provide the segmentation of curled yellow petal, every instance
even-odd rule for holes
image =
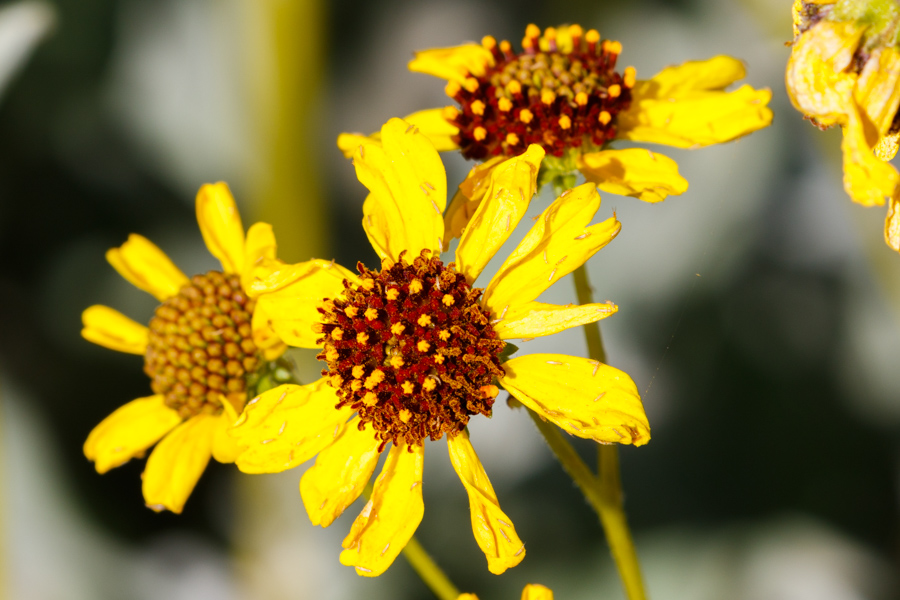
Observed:
[[[161,301],[177,294],[181,287],[189,283],[188,279],[160,249],[146,238],[137,234],[131,234],[126,242],[119,247],[108,250],[106,254],[107,261],[128,281],[140,289],[149,293]]]
[[[244,231],[238,209],[227,184],[220,182],[213,184],[206,184],[201,187],[196,198],[196,210],[197,218],[203,238],[210,253],[220,261],[225,272],[230,273],[243,273],[245,245]]]
[[[286,384],[268,391],[248,402],[239,418],[229,432],[240,448],[240,453],[235,461],[239,469],[246,473],[273,473],[292,468],[306,461],[333,442],[340,434],[353,411],[347,408],[337,409],[338,398],[324,378],[310,384],[302,386]]]
[[[235,439],[228,434],[228,430],[236,420],[237,416],[233,411],[224,411],[217,417],[211,450],[213,458],[218,462],[226,464],[233,463],[240,453],[240,449]],[[226,399],[222,403],[227,407],[231,406]]]
[[[650,429],[637,389],[630,376],[619,370],[594,360],[558,354],[534,354],[515,358],[503,364],[505,376],[500,379],[501,385],[522,403],[545,419],[554,423],[572,435],[605,443],[617,443],[643,445],[650,439]]]
[[[900,194],[900,189],[897,189],[890,201],[885,222],[885,229],[884,234],[887,245],[895,251],[900,252],[900,199],[897,194]]]
[[[94,305],[83,311],[82,316],[83,327],[81,334],[86,340],[113,350],[128,353],[142,355],[146,352],[149,331],[147,327],[137,323],[121,313],[109,307],[101,305]]]
[[[880,137],[887,134],[900,107],[900,51],[893,47],[887,47],[874,50],[859,75],[854,91],[855,100],[873,124]]]
[[[468,439],[468,435],[464,432],[448,438],[448,446],[451,462],[466,490],[469,498],[470,512],[474,536],[479,546],[487,558],[489,572],[498,575],[517,565],[524,559],[525,553],[524,543],[520,540],[510,519],[500,508],[495,492],[479,459]]]
[[[156,511],[169,510],[175,513],[180,513],[208,463],[211,456],[214,435],[220,420],[218,416],[207,414],[199,414],[182,423],[167,435],[157,444],[147,461],[142,478],[143,497],[148,507]]]
[[[505,159],[501,156],[497,156],[477,165],[471,169],[465,180],[459,186],[444,214],[445,232],[445,251],[451,239],[460,237],[464,229],[475,212],[490,185],[492,169]]]
[[[494,325],[494,330],[501,339],[531,338],[554,334],[570,328],[597,321],[617,312],[618,307],[611,303],[601,303],[561,306],[532,301],[525,304],[510,307],[501,321]]]
[[[424,505],[422,497],[422,483],[424,449],[422,445],[412,446],[402,444],[392,446],[381,472],[376,481],[371,498],[354,522],[342,545],[344,549],[339,556],[342,565],[355,567],[359,575],[372,577],[380,575],[389,567],[415,532],[424,514]]]
[[[425,50],[416,52],[413,60],[407,64],[410,71],[428,74],[450,81],[456,81],[462,84],[470,73],[477,77],[483,75],[487,66],[493,66],[494,62],[493,56],[490,51],[480,45],[474,44],[466,44],[460,46]]]
[[[621,229],[621,224],[613,217],[597,225],[587,226],[600,206],[600,197],[593,183],[587,183],[566,192],[549,206],[537,219],[536,223],[514,251],[503,264],[486,288],[482,304],[492,311],[494,318],[502,319],[508,311],[536,299],[541,293],[562,277],[571,272],[612,240]]]
[[[456,268],[465,275],[470,284],[475,281],[487,264],[508,238],[520,221],[537,189],[537,177],[545,151],[539,146],[532,143],[524,153],[496,165],[491,171],[490,185],[474,214],[462,234],[456,253]]]
[[[175,411],[165,405],[162,394],[134,400],[122,406],[107,417],[91,431],[83,447],[84,455],[95,464],[96,471],[101,474],[127,462],[132,458],[142,456],[145,451],[179,424],[182,420]]]
[[[854,101],[848,101],[847,106],[847,121],[843,129],[842,145],[844,177],[844,188],[853,201],[868,206],[883,205],[886,197],[892,197],[898,184],[898,173],[894,167],[875,156],[872,149],[877,139],[877,133],[871,123],[861,111]]]
[[[886,135],[880,138],[874,149],[875,156],[883,161],[890,161],[896,156],[900,142],[900,132],[892,134]]]
[[[360,429],[361,418],[355,417],[344,429],[332,445],[319,452],[314,465],[305,472],[300,482],[300,492],[305,507],[313,525],[329,526],[349,506],[359,497],[371,477],[380,456],[379,447],[380,441],[376,439],[372,428],[368,425]]]
[[[432,144],[415,126],[395,118],[387,122],[381,129],[382,147],[371,145],[357,150],[354,159],[358,180],[371,191],[370,210],[377,211],[388,232],[386,253],[391,259],[397,260],[404,249],[410,259],[418,255],[424,249],[441,252],[444,232],[442,213],[446,206],[446,174],[438,153]]]
[[[261,331],[260,336],[266,339],[265,326],[269,327],[286,343],[293,346],[309,348],[317,347],[316,341],[322,335],[313,331],[313,325],[319,322],[321,316],[317,309],[325,299],[338,297],[344,292],[343,281],[357,282],[358,278],[350,271],[332,262],[317,259],[293,265],[282,265],[263,279],[254,281],[247,290],[249,294],[257,298],[256,312],[261,312],[260,323],[254,314],[254,329]]]
[[[688,189],[688,183],[678,172],[678,166],[675,161],[663,155],[640,148],[618,150],[606,150],[584,154],[577,159],[577,167],[588,181],[594,182],[600,190],[620,195],[636,197],[644,201],[653,203],[662,201],[669,195],[680,195]]]
[[[521,600],[553,600],[554,596],[552,590],[540,584],[527,584],[523,589]]]

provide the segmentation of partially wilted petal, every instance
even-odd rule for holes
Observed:
[[[593,182],[601,191],[627,196],[636,197],[644,201],[653,203],[663,201],[668,195],[680,195],[688,189],[688,183],[678,172],[678,166],[675,161],[661,154],[638,148],[617,150],[606,150],[580,155],[577,164],[578,168],[588,181]]]
[[[844,185],[845,190],[855,202],[868,206],[883,205],[886,197],[892,197],[898,184],[898,173],[894,167],[875,156],[872,149],[877,139],[877,132],[853,100],[847,103],[847,123],[843,128],[842,149],[843,153]]]

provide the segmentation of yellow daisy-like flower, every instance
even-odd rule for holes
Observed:
[[[843,132],[842,148],[845,190],[853,201],[867,206],[884,205],[886,197],[890,202],[885,227],[885,238],[888,245],[900,252],[900,178],[896,169],[888,163],[897,153],[900,130],[900,50],[897,37],[900,30],[900,8],[894,0],[816,0],[795,0],[793,11],[795,36],[786,72],[787,89],[793,105],[820,129],[839,124]]]
[[[422,483],[424,440],[447,436],[451,461],[469,496],[473,531],[491,572],[499,574],[523,560],[525,549],[509,518],[503,511],[465,430],[471,415],[489,415],[500,384],[527,407],[571,434],[603,443],[645,444],[651,434],[636,386],[626,373],[593,360],[558,354],[537,354],[505,359],[506,340],[548,335],[609,316],[617,310],[614,304],[556,306],[536,301],[543,291],[582,264],[617,235],[622,225],[614,218],[589,226],[601,200],[592,183],[567,191],[546,210],[483,291],[471,286],[518,224],[536,190],[536,178],[544,152],[537,144],[496,166],[490,177],[488,199],[480,204],[459,243],[455,262],[446,265],[438,258],[443,244],[446,173],[434,145],[415,125],[393,118],[380,131],[381,144],[358,147],[354,162],[359,180],[371,191],[364,205],[364,228],[382,263],[379,271],[358,264],[359,276],[331,262],[317,261],[278,270],[252,285],[274,328],[289,345],[324,348],[319,357],[327,363],[323,379],[306,386],[282,386],[251,400],[231,432],[242,451],[235,464],[248,473],[277,472],[299,465],[318,454],[315,465],[303,475],[299,490],[313,524],[328,526],[361,494],[388,442],[392,445],[371,497],[343,543],[340,561],[367,576],[383,574],[410,539],[423,516]]]
[[[458,105],[418,112],[405,118],[428,136],[439,150],[460,150],[465,157],[486,161],[474,168],[455,196],[446,215],[448,237],[458,237],[487,190],[492,169],[504,159],[521,154],[531,144],[539,144],[547,153],[540,182],[555,180],[570,188],[578,171],[601,190],[654,202],[686,192],[688,185],[672,158],[641,148],[611,149],[607,145],[618,139],[694,148],[730,141],[769,125],[773,114],[767,106],[772,92],[744,85],[728,93],[724,89],[745,76],[744,66],[736,59],[725,56],[668,67],[649,80],[638,80],[633,66],[616,72],[616,63],[623,46],[617,41],[601,40],[597,30],[584,31],[579,25],[544,30],[530,24],[522,41],[522,53],[513,53],[511,43],[486,36],[481,43],[418,52],[408,68],[447,80],[446,92]],[[378,135],[341,134],[337,143],[348,158],[359,144],[378,144]]]
[[[554,596],[552,590],[540,584],[527,584],[523,589],[521,597],[521,600],[553,600]],[[457,600],[479,600],[477,595],[470,593],[464,593],[457,596]]]
[[[209,251],[222,262],[222,270],[187,278],[156,245],[140,235],[131,235],[126,243],[107,252],[107,259],[124,278],[162,302],[147,328],[111,308],[97,304],[83,311],[83,338],[113,350],[144,356],[144,370],[151,379],[152,396],[136,399],[116,410],[93,429],[84,445],[83,452],[101,474],[142,455],[156,443],[142,475],[144,500],[150,509],[180,512],[211,457],[223,463],[234,462],[237,448],[225,431],[237,418],[247,398],[247,379],[267,360],[274,360],[287,348],[269,328],[266,317],[247,292],[255,268],[275,265],[276,242],[270,225],[256,222],[245,235],[235,203],[226,184],[203,185],[196,198],[197,220]]]

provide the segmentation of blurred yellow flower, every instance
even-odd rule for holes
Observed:
[[[523,589],[521,600],[553,600],[553,592],[548,588],[539,584],[527,584]],[[477,595],[470,593],[463,593],[458,596],[456,600],[479,600]]]
[[[222,272],[214,271],[188,279],[156,245],[135,233],[121,246],[107,251],[107,259],[124,278],[162,302],[147,328],[111,308],[97,304],[83,311],[83,338],[116,351],[144,355],[144,370],[151,379],[152,396],[136,399],[116,410],[93,429],[82,448],[100,474],[142,455],[156,443],[143,472],[143,495],[148,508],[180,512],[211,457],[223,463],[233,462],[237,448],[225,431],[237,418],[247,398],[247,379],[264,361],[276,358],[287,348],[268,327],[265,316],[246,292],[255,268],[275,264],[276,242],[270,225],[256,222],[245,235],[235,203],[225,183],[203,185],[196,198],[197,220],[209,251],[222,262]]]
[[[853,201],[867,206],[884,205],[886,197],[890,202],[885,228],[886,243],[900,252],[900,195],[898,171],[888,163],[897,153],[900,124],[897,113],[900,106],[900,53],[897,36],[900,25],[900,8],[894,0],[796,0],[793,7],[794,39],[786,73],[787,89],[793,105],[814,124],[822,129],[838,124],[843,130],[842,148],[845,189]]]
[[[668,67],[649,80],[638,80],[633,66],[616,72],[616,63],[623,46],[617,41],[601,40],[597,30],[584,31],[579,25],[541,30],[530,24],[522,41],[523,52],[515,54],[510,43],[486,36],[480,45],[472,44],[418,52],[408,68],[447,80],[446,92],[459,105],[425,110],[406,117],[442,151],[459,149],[466,158],[483,160],[460,186],[445,216],[448,238],[459,236],[486,191],[491,169],[508,157],[519,155],[531,144],[539,144],[547,153],[539,183],[554,181],[556,186],[573,187],[577,171],[603,191],[658,202],[686,191],[688,184],[671,158],[642,148],[610,149],[609,144],[618,139],[694,148],[730,141],[769,125],[773,114],[767,106],[772,92],[744,85],[728,93],[725,88],[746,76],[741,61],[725,56]],[[359,145],[377,144],[378,135],[342,134],[337,143],[348,158]]]
[[[540,294],[611,241],[622,227],[615,217],[588,226],[601,202],[592,183],[570,190],[547,209],[483,291],[471,285],[514,230],[530,203],[544,151],[537,144],[498,164],[490,175],[488,200],[480,204],[458,245],[455,262],[445,265],[438,259],[443,243],[447,187],[445,170],[435,147],[416,125],[392,118],[380,131],[381,144],[359,147],[353,160],[359,180],[371,191],[364,205],[364,228],[381,261],[381,270],[370,270],[358,263],[359,276],[331,262],[318,261],[276,269],[250,286],[276,331],[289,345],[324,349],[318,357],[327,363],[323,379],[306,386],[282,386],[251,400],[231,432],[241,449],[235,464],[248,473],[277,472],[300,465],[317,454],[316,463],[302,477],[299,490],[313,524],[328,526],[360,496],[388,442],[392,445],[370,499],[344,539],[340,561],[368,577],[383,574],[410,539],[423,516],[422,483],[424,440],[447,436],[451,461],[469,496],[473,532],[493,574],[519,564],[526,549],[503,510],[465,431],[471,415],[489,415],[501,384],[522,404],[574,435],[604,443],[644,444],[650,439],[649,427],[636,386],[626,373],[593,360],[558,354],[536,354],[507,359],[505,340],[548,335],[609,316],[617,310],[613,304],[559,306],[535,301]]]

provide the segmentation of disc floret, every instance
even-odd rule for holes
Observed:
[[[340,399],[337,406],[357,410],[363,424],[370,424],[383,445],[389,442],[421,445],[425,438],[435,440],[462,432],[473,414],[489,415],[498,390],[493,381],[502,374],[499,357],[505,345],[497,336],[490,322],[490,313],[478,303],[482,289],[472,288],[451,262],[448,266],[426,250],[409,264],[402,255],[396,263],[385,258],[381,271],[371,271],[359,262],[360,284],[345,280],[343,296],[326,301],[320,311],[323,320],[314,327],[323,336],[319,341],[325,349],[318,357],[329,365],[323,372]]]

